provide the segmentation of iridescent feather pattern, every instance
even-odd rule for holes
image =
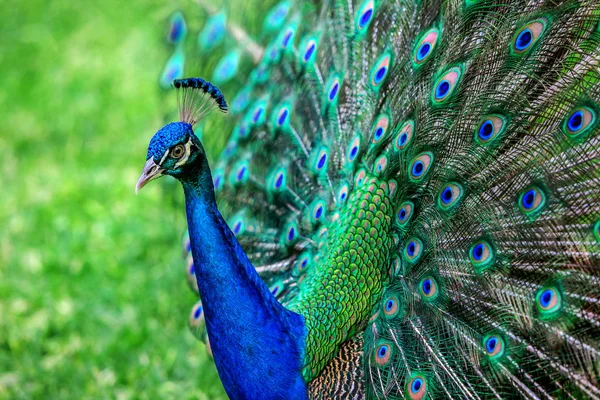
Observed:
[[[185,60],[185,56],[182,50],[176,49],[172,55],[167,61],[163,69],[160,79],[160,86],[164,89],[170,88],[174,79],[178,79],[183,76]]]
[[[164,67],[159,81],[160,85],[163,89],[169,89],[174,79],[182,78],[184,72],[185,56],[183,48],[187,34],[187,25],[183,15],[179,10],[171,16],[169,23],[167,37],[167,41],[175,47],[173,53],[167,61]]]
[[[185,40],[187,33],[187,26],[184,18],[182,13],[178,11],[171,16],[168,34],[167,37],[168,42],[177,45]]]
[[[496,399],[511,398],[600,398],[600,3],[594,0],[333,0],[315,3],[284,1],[267,11],[261,36],[253,39],[264,52],[250,71],[247,65],[215,72],[232,102],[234,124],[227,145],[211,169],[220,209],[252,264],[280,303],[303,316],[307,331],[302,374],[312,398]],[[198,78],[177,81],[183,121],[193,125],[211,107],[228,110],[222,92],[210,83]],[[196,304],[189,322],[205,341],[201,305]],[[222,54],[226,58],[244,48],[242,43]],[[193,260],[185,268],[193,289]]]

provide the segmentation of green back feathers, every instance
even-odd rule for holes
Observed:
[[[590,1],[366,1],[350,2],[334,0],[323,6],[283,1],[266,15],[261,45],[266,51],[254,71],[243,78],[238,92],[229,93],[236,126],[213,171],[220,207],[249,257],[277,298],[284,304],[304,315],[308,329],[304,374],[314,398],[420,398],[599,397],[600,275],[600,82],[598,78],[600,4]]]

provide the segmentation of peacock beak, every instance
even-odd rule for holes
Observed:
[[[163,175],[164,170],[160,166],[155,163],[152,157],[147,160],[147,161],[144,167],[141,175],[137,182],[135,189],[136,195],[142,187],[152,180],[157,178]]]

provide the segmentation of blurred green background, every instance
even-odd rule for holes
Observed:
[[[165,40],[169,16],[177,9],[183,10],[188,24],[188,59],[197,71],[186,67],[186,75],[201,75],[215,65],[227,44],[209,56],[199,57],[194,51],[195,38],[207,15],[193,1],[167,0],[80,2],[68,0],[0,0],[0,114],[4,123],[0,133],[0,398],[184,398],[213,399],[226,398],[213,364],[204,347],[188,332],[187,318],[196,299],[185,280],[181,241],[185,226],[183,197],[179,184],[168,178],[152,183],[136,197],[133,188],[144,163],[148,140],[169,119],[174,119],[175,95],[159,89],[158,78],[173,49]],[[224,135],[209,133],[220,129],[224,116],[215,115],[204,127],[204,143],[213,155],[223,146]],[[252,33],[261,30],[259,16],[274,1],[269,1],[257,7],[243,6],[238,18]],[[240,78],[223,89],[229,100],[242,83]]]

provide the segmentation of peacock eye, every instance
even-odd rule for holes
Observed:
[[[408,381],[406,391],[408,395],[407,397],[413,400],[420,400],[424,398],[427,392],[427,381],[422,375],[418,374]]]
[[[537,292],[536,296],[536,300],[537,306],[542,318],[550,317],[557,314],[557,313],[561,308],[563,299],[560,291],[553,287],[543,287]]]
[[[505,346],[504,340],[500,336],[493,334],[495,335],[489,335],[484,338],[483,343],[484,348],[486,353],[489,358],[495,359],[499,358],[504,354]]]
[[[521,28],[516,34],[513,40],[512,49],[515,54],[523,54],[529,51],[547,29],[548,21],[543,18],[531,22]]]
[[[181,158],[184,155],[185,151],[185,147],[181,144],[176,146],[171,150],[170,154],[173,158],[177,159]]]
[[[391,357],[393,350],[390,342],[383,341],[376,347],[375,354],[375,362],[380,366],[386,366],[391,361]]]
[[[411,238],[406,245],[404,250],[404,254],[406,261],[412,264],[416,263],[420,258],[422,254],[423,250],[423,244],[421,240],[417,238]]]
[[[433,28],[426,32],[422,35],[419,41],[414,48],[413,53],[413,63],[419,65],[424,63],[431,55],[436,46],[439,36],[439,30]]]
[[[495,114],[493,115],[484,116],[476,129],[475,134],[475,139],[480,145],[485,146],[490,144],[504,132],[507,126],[507,119],[500,115]]]
[[[435,299],[439,296],[439,291],[438,286],[436,280],[432,277],[423,278],[419,284],[420,293],[424,301],[430,301]]]
[[[477,272],[481,272],[493,264],[495,256],[493,248],[488,241],[481,239],[483,240],[476,241],[471,247],[469,251],[470,262],[473,266]]]
[[[574,138],[579,136],[588,131],[592,128],[596,121],[596,112],[592,109],[588,107],[579,107],[571,112],[569,116],[565,120],[563,124],[563,131],[570,137]]]
[[[432,94],[432,98],[435,104],[441,104],[445,102],[449,99],[456,88],[461,79],[463,72],[461,67],[453,67],[446,71],[437,81],[434,89]]]
[[[540,212],[544,207],[546,203],[546,196],[544,192],[537,187],[533,186],[521,192],[519,196],[519,206],[523,212],[527,215],[534,216]]]

